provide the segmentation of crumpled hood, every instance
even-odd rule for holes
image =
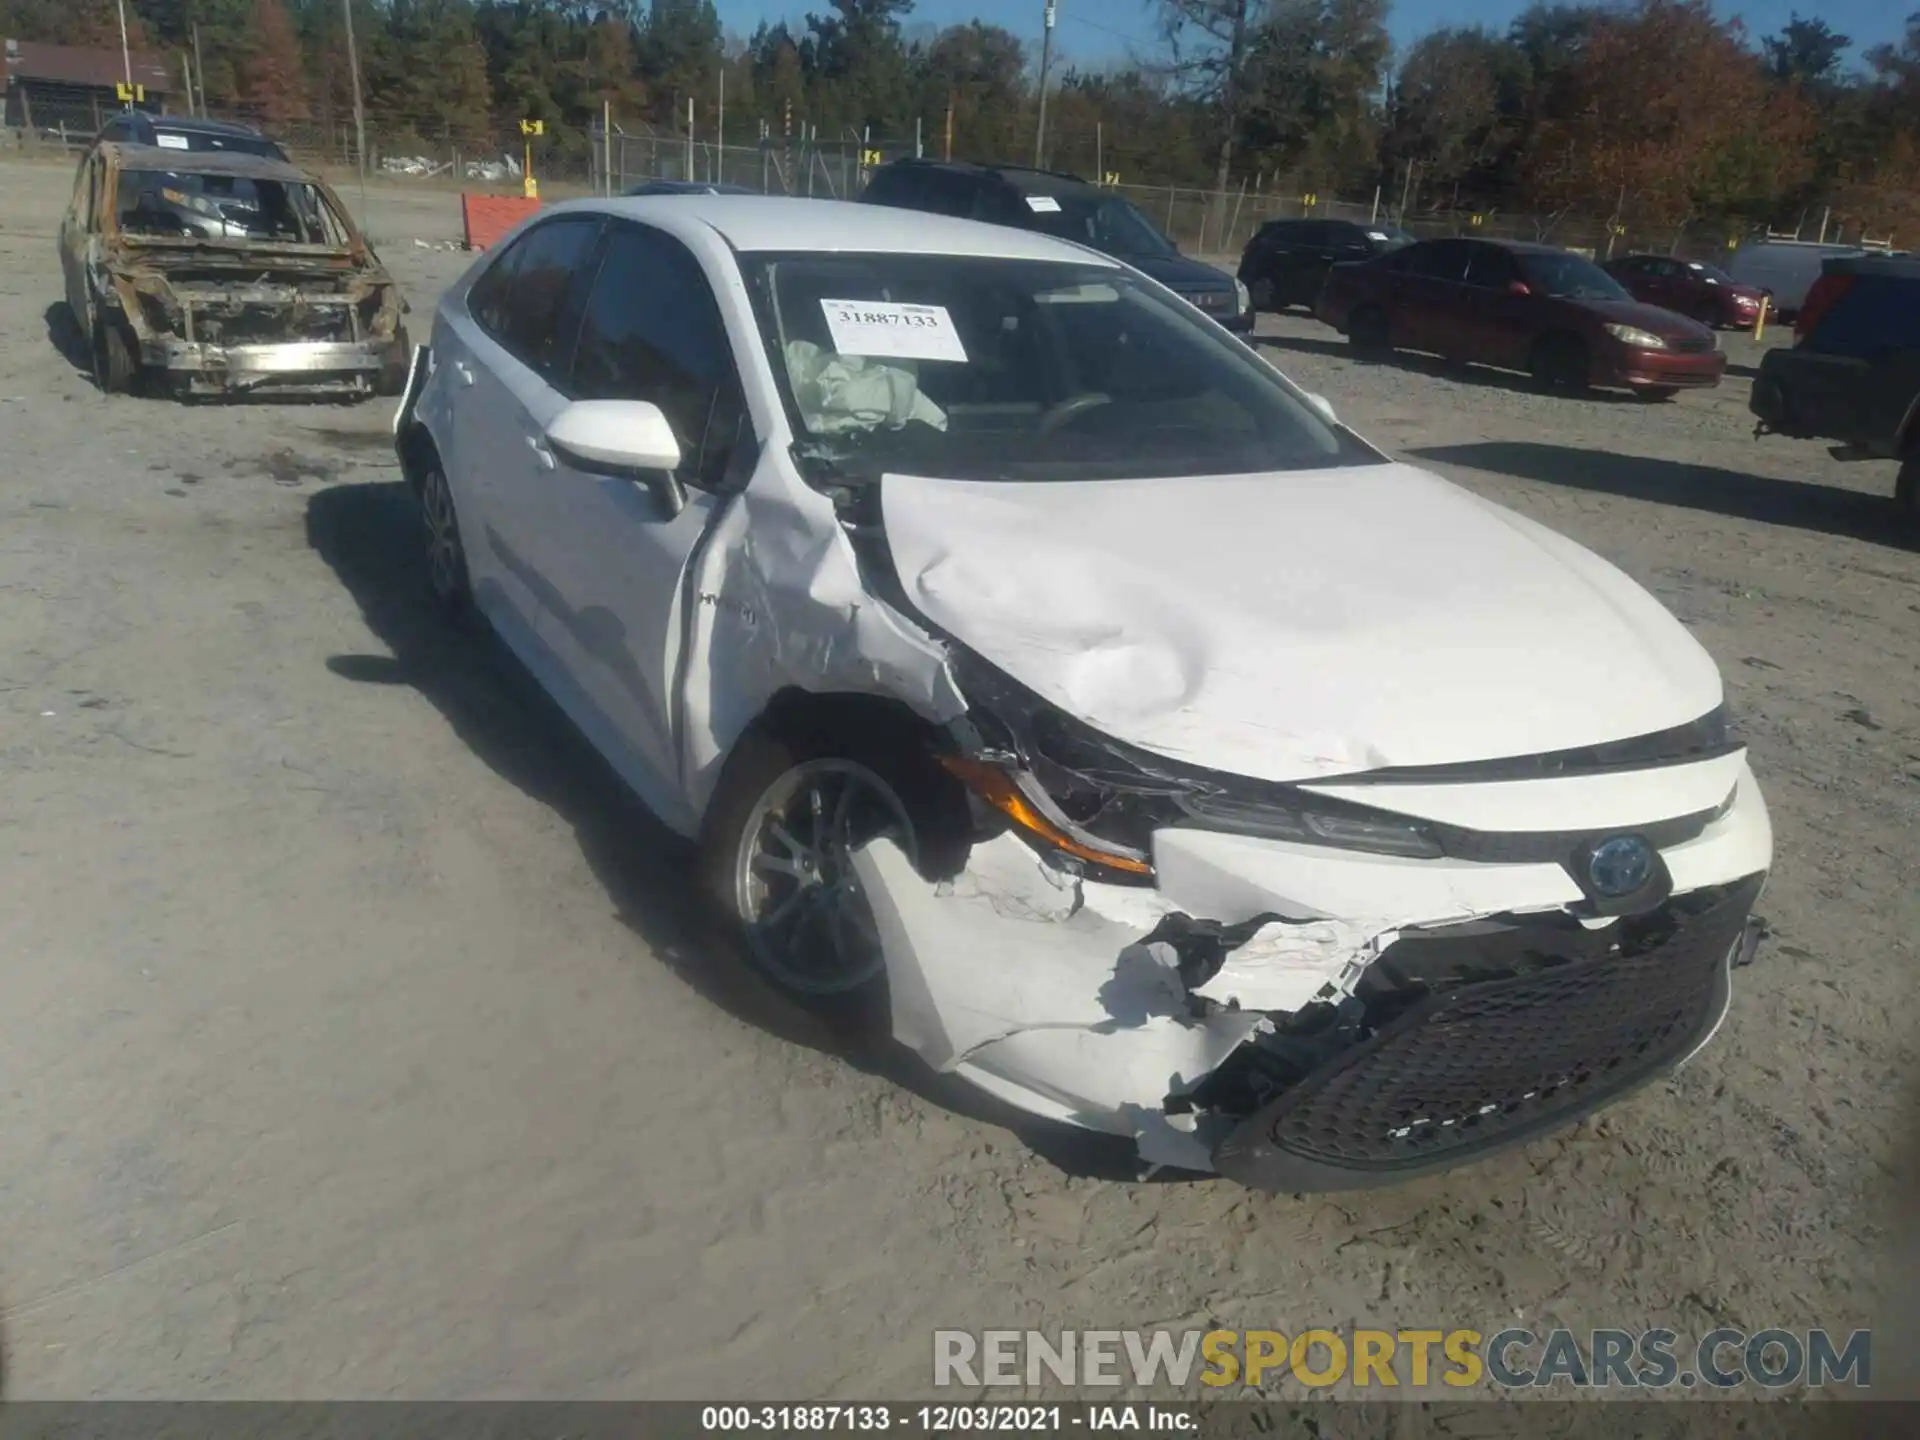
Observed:
[[[1234,279],[1225,272],[1178,254],[1165,256],[1126,256],[1120,257],[1131,266],[1178,293],[1193,293],[1203,291],[1233,291]]]
[[[1428,765],[1540,753],[1647,734],[1698,719],[1721,702],[1721,678],[1706,651],[1655,599],[1614,567],[1559,535],[1425,472],[1398,463],[1255,476],[1067,483],[968,482],[887,475],[881,487],[885,532],[904,594],[926,618],[1025,686],[1102,732],[1171,758],[1257,778],[1300,781],[1388,766]]]

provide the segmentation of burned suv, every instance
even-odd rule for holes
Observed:
[[[226,393],[367,395],[397,393],[405,378],[409,349],[398,288],[326,183],[281,160],[243,153],[196,152],[108,142],[97,145],[82,163],[58,239],[68,304],[90,349],[95,377],[105,392],[145,385],[179,396]]]

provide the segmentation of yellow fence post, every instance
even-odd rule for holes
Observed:
[[[531,139],[535,136],[544,135],[544,121],[523,118],[520,124],[523,141],[524,164],[523,173],[523,196],[532,199],[538,199],[538,184],[533,172],[531,153]]]
[[[1770,307],[1770,296],[1763,295],[1756,318],[1753,331],[1753,338],[1757,342],[1763,338]]]

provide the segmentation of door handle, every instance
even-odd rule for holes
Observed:
[[[475,382],[475,378],[471,369],[463,361],[455,360],[452,365],[458,379],[463,386],[471,387]]]
[[[551,450],[543,438],[530,435],[525,437],[527,445],[532,452],[540,469],[550,471],[556,469],[556,460]]]

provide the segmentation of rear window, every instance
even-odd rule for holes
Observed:
[[[1867,359],[1888,359],[1898,352],[1920,349],[1920,278],[1864,274],[1854,276],[1839,299],[1821,319],[1807,345],[1817,352],[1852,355]]]

